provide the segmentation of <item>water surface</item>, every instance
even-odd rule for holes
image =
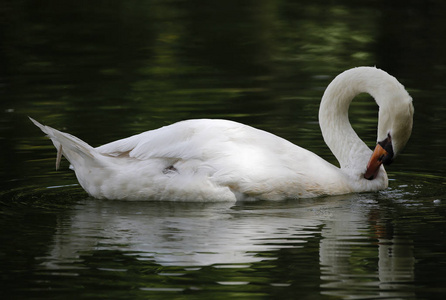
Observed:
[[[446,292],[446,208],[445,204],[446,130],[445,39],[444,3],[440,1],[391,3],[384,1],[257,1],[146,1],[66,3],[54,1],[4,1],[0,6],[0,187],[0,291],[2,299],[82,299],[198,298],[203,299],[237,298],[344,299],[443,299]],[[414,97],[415,115],[413,135],[402,155],[387,169],[391,181],[386,191],[296,201],[228,203],[185,203],[102,201],[89,198],[79,186],[66,161],[62,162],[61,170],[54,171],[56,153],[53,146],[26,117],[31,116],[44,123],[76,135],[94,146],[188,118],[223,118],[238,121],[275,133],[336,163],[322,139],[317,120],[317,111],[323,91],[332,78],[344,70],[358,65],[375,65],[396,76]],[[351,105],[350,119],[359,135],[372,147],[375,143],[377,109],[369,96],[361,96]]]

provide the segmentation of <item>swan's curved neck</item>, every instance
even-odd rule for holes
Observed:
[[[361,93],[370,93],[380,107],[386,104],[381,100],[388,90],[392,88],[394,78],[383,71],[372,67],[359,67],[344,72],[339,75],[330,83],[325,92],[322,99],[319,112],[319,122],[324,140],[339,162],[342,169],[366,168],[357,162],[367,162],[372,152],[368,147],[358,136],[353,129],[348,118],[348,112],[350,104],[354,97]]]

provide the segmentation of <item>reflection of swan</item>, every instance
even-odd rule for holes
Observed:
[[[413,282],[415,261],[413,251],[413,242],[404,235],[394,234],[398,229],[384,216],[380,216],[379,210],[375,208],[371,210],[374,203],[359,196],[351,201],[351,207],[342,210],[337,208],[332,208],[334,218],[327,219],[321,233],[323,238],[320,243],[321,287],[325,290],[324,294],[350,299],[364,298],[395,299],[405,299],[414,298],[414,294],[410,287]],[[372,262],[375,255],[377,260],[376,265]],[[354,297],[355,293],[362,295]]]
[[[193,284],[197,281],[205,286],[214,280],[231,282],[237,277],[265,287],[270,283],[292,284],[292,291],[303,284],[320,285],[315,291],[339,298],[354,299],[374,298],[401,299],[414,298],[407,286],[413,282],[414,274],[413,243],[404,236],[392,236],[398,230],[382,211],[383,219],[378,212],[382,209],[366,195],[354,194],[297,201],[244,203],[234,206],[230,203],[161,203],[113,201],[85,201],[59,218],[54,233],[53,240],[46,255],[36,258],[42,269],[50,270],[57,274],[70,274],[82,279],[109,278],[107,272],[121,272],[129,270],[122,278],[130,278],[132,284],[138,281],[138,274],[144,274],[142,280],[154,288],[158,280],[146,276],[148,269],[157,270],[155,275],[163,282],[161,287],[172,286],[161,273],[182,274],[182,284]],[[390,234],[379,234],[376,228],[389,223]],[[238,274],[224,272],[226,268],[239,269],[243,272]],[[93,278],[91,270],[103,270]],[[215,266],[213,271],[200,267]],[[184,275],[186,269],[192,273]]]
[[[346,71],[335,78],[328,87],[322,99],[319,115],[320,123],[324,139],[340,163],[341,168],[337,168],[316,155],[277,136],[236,122],[221,120],[193,120],[185,121],[120,140],[95,148],[70,135],[33,121],[43,131],[49,135],[58,150],[57,166],[62,154],[70,161],[83,188],[91,195],[98,198],[121,199],[155,199],[162,200],[223,201],[249,198],[276,199],[310,197],[326,194],[340,194],[365,191],[376,191],[387,187],[387,176],[381,163],[390,163],[405,145],[411,133],[413,112],[412,99],[397,80],[383,71],[372,67],[361,67]],[[367,92],[373,96],[380,108],[378,127],[378,144],[374,153],[357,137],[348,120],[348,108],[353,97],[362,92]]]
[[[71,213],[67,220],[59,224],[50,253],[49,264],[45,264],[50,268],[63,268],[64,261],[79,260],[81,254],[104,250],[112,250],[135,256],[142,260],[149,260],[164,266],[203,266],[219,264],[247,264],[265,260],[276,259],[276,257],[257,255],[260,253],[290,247],[301,247],[318,231],[321,221],[317,220],[317,209],[321,206],[310,206],[302,204],[297,207],[293,207],[272,209],[268,207],[264,210],[263,205],[249,213],[244,210],[231,209],[232,203],[209,203],[205,204],[189,203],[172,206],[167,203],[162,203],[107,201],[89,201]]]

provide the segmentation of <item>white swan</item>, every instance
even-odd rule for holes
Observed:
[[[203,119],[184,121],[136,135],[94,148],[74,136],[43,125],[31,119],[52,141],[58,151],[56,169],[63,154],[69,160],[82,187],[92,196],[98,198],[136,200],[207,201],[234,201],[250,198],[275,200],[289,198],[299,198],[382,190],[388,186],[387,175],[381,163],[388,164],[398,155],[410,137],[413,119],[412,99],[401,84],[393,77],[381,70],[371,67],[359,67],[342,72],[328,86],[321,101],[319,120],[324,140],[340,163],[340,169],[311,152],[270,133],[232,121]],[[377,139],[378,143],[373,153],[352,129],[348,119],[348,108],[353,98],[362,91],[371,94],[379,106],[379,115]]]

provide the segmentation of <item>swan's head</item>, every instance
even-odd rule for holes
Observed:
[[[377,144],[368,164],[364,178],[371,180],[377,177],[381,164],[387,165],[393,162],[394,158],[400,153],[408,141],[412,131],[414,108],[413,109],[412,99],[402,85],[395,79],[386,89],[386,94],[383,99],[380,99],[378,94],[375,98],[380,107],[379,110],[378,129]]]

